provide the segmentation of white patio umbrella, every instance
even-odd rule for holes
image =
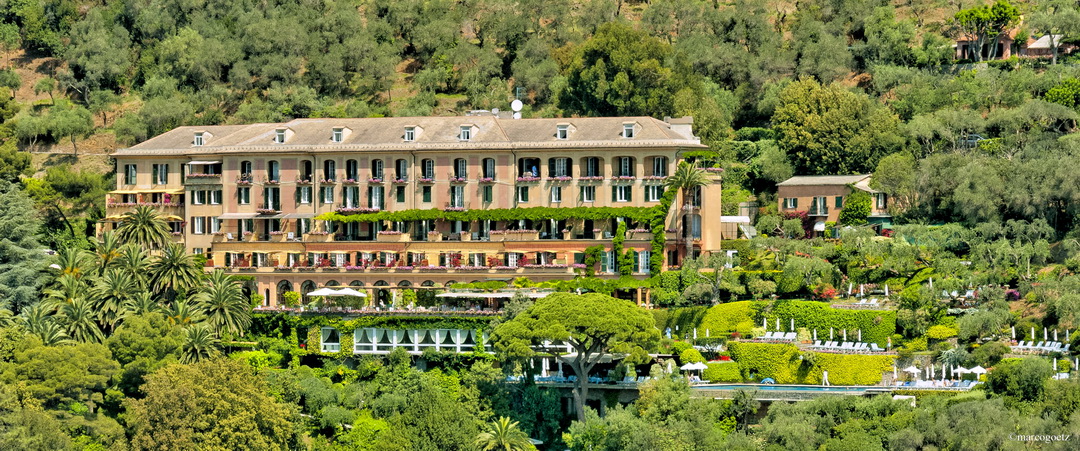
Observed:
[[[846,343],[847,339],[846,334],[846,329],[844,329],[843,332],[843,339]]]
[[[849,287],[847,293],[848,297],[851,297],[853,290],[853,283],[849,283]]]
[[[1048,336],[1048,331],[1046,327],[1044,327],[1044,341],[1046,341],[1049,339]]]
[[[791,318],[790,321],[790,331],[795,331],[794,318]]]
[[[1012,326],[1011,329],[1011,335],[1013,340],[1017,339],[1016,338],[1016,335],[1015,326]]]
[[[898,371],[897,372],[897,367],[894,362],[893,369],[893,378],[896,379]]]
[[[886,283],[884,293],[885,297],[888,297],[889,295],[889,287]]]
[[[816,341],[817,341],[817,331],[815,328],[813,331],[813,340]]]
[[[701,371],[708,369],[708,365],[702,362],[698,362],[693,364],[694,366],[695,364],[695,369]]]
[[[834,337],[834,330],[831,326],[830,328],[829,335],[830,340],[832,340]]]
[[[308,293],[306,294],[309,296],[332,296],[337,294],[336,290],[329,288],[321,288]]]
[[[1059,330],[1055,329],[1053,334],[1054,338],[1054,341],[1058,341],[1058,331]]]
[[[910,373],[912,376],[916,376],[920,373],[920,369],[912,365],[902,370],[904,372]]]
[[[931,380],[935,378],[935,365],[930,365],[929,368],[929,379],[931,379]]]
[[[687,363],[679,367],[681,369],[679,370],[687,371],[696,370],[697,368],[696,363]]]
[[[931,276],[929,279],[929,288],[932,289],[933,289],[933,279]]]
[[[781,318],[777,317],[775,323],[776,321],[776,331],[780,331],[781,329],[780,319]]]
[[[351,288],[340,288],[342,289],[333,290],[336,292],[335,295],[342,296],[367,297],[368,296],[364,293]]]
[[[548,377],[549,363],[547,358],[542,358],[542,377]]]
[[[1058,366],[1057,359],[1052,359],[1053,361],[1053,369],[1054,373],[1057,373],[1058,371]]]
[[[766,329],[767,331],[767,318],[763,318],[763,323],[762,327]]]
[[[987,373],[986,369],[980,366],[977,366],[969,370],[972,373],[978,375]]]
[[[862,297],[864,297],[864,287],[861,283],[860,285],[859,296]]]
[[[857,330],[858,336],[858,341],[861,342],[862,340],[861,328]]]

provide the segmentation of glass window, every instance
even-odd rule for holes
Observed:
[[[372,161],[372,178],[381,180],[384,175],[384,166],[382,160],[377,159]]]
[[[529,186],[518,186],[517,189],[517,201],[520,203],[525,203],[529,202]]]
[[[403,186],[397,186],[395,189],[395,198],[396,202],[402,203],[405,202],[405,187]]]
[[[268,180],[274,181],[278,181],[280,173],[279,169],[279,162],[277,161],[273,160],[269,161],[267,174]]]
[[[299,199],[299,203],[304,204],[310,204],[311,202],[312,187],[308,186],[302,186],[298,188],[300,193],[298,195]]]
[[[193,145],[196,146],[203,146],[204,144],[204,133],[200,132],[198,132],[194,134],[194,140]]]
[[[459,158],[454,160],[454,171],[455,177],[460,178],[467,178],[467,161],[463,158]]]
[[[408,180],[408,164],[407,160],[403,159],[397,159],[395,162],[395,176],[397,180]]]
[[[483,161],[483,173],[482,177],[492,179],[494,179],[496,174],[495,167],[495,160],[492,158],[484,158]]]
[[[426,203],[430,203],[432,200],[432,186],[422,186],[422,202]]]
[[[192,205],[201,205],[206,203],[206,191],[199,190],[201,191],[192,191]]]
[[[322,192],[320,197],[322,198],[322,203],[327,204],[332,204],[334,201],[334,188],[329,186],[320,187]]]
[[[161,184],[159,185],[167,184],[168,178],[168,164],[152,164],[152,183],[155,184]]]
[[[222,190],[210,190],[209,193],[209,203],[212,205],[217,205],[221,204]]]
[[[492,202],[493,194],[493,188],[489,185],[485,185],[482,189],[483,202],[488,203]]]
[[[560,140],[564,140],[568,138],[568,125],[557,125],[556,137]]]
[[[459,139],[466,141],[471,139],[472,130],[472,126],[460,126],[460,132]]]
[[[634,138],[634,125],[632,124],[624,124],[623,127],[623,132],[622,136],[625,138]]]
[[[427,179],[433,179],[434,169],[434,161],[430,159],[423,159],[422,162],[422,173],[421,177]]]
[[[551,189],[551,203],[558,203],[562,201],[562,186],[553,186]]]
[[[336,180],[336,162],[333,160],[324,160],[323,176],[323,180],[327,181],[332,182]]]
[[[650,186],[645,186],[645,200],[649,202],[655,202],[659,201],[662,196],[664,191],[663,186],[655,185]]]
[[[332,132],[332,141],[336,143],[339,143],[343,141],[344,130],[341,128],[334,128]]]
[[[667,177],[667,158],[660,156],[653,158],[653,176],[662,177]]]
[[[582,200],[584,202],[595,202],[595,186],[581,186]]]
[[[195,234],[205,234],[205,217],[192,217],[192,232]]]
[[[404,140],[407,141],[414,141],[416,136],[415,131],[415,127],[405,127],[404,136]]]
[[[383,191],[384,187],[380,186],[369,186],[369,207],[375,209],[383,209]]]
[[[238,203],[243,205],[250,204],[250,187],[239,187],[237,193]]]
[[[630,202],[631,198],[631,187],[627,185],[621,185],[615,187],[616,198],[615,201],[618,202]]]
[[[451,185],[450,196],[451,200],[450,203],[450,207],[457,208],[464,208],[464,186],[460,185]]]
[[[136,184],[137,176],[137,165],[133,164],[126,164],[125,167],[125,173],[124,177],[125,181],[125,184],[132,185]]]
[[[275,132],[274,142],[277,143],[284,143],[286,139],[286,130],[284,129],[276,129]]]
[[[210,217],[210,233],[219,233],[221,230],[222,220],[216,217]]]

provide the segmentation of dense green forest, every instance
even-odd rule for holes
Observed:
[[[1004,34],[1018,42],[1052,33],[1062,50],[1080,43],[1080,9],[1070,0],[800,0],[500,0],[206,1],[196,0],[0,0],[0,286],[0,449],[528,449],[527,436],[559,449],[1020,449],[1019,434],[1080,434],[1080,382],[1049,379],[1055,370],[1069,372],[1076,351],[1024,358],[1009,354],[1009,329],[1076,330],[1080,323],[1080,170],[1080,56],[1055,49],[1055,57],[957,60],[953,44],[961,37],[992,45]],[[712,256],[633,284],[650,288],[660,309],[644,310],[588,293],[588,301],[625,309],[634,326],[610,347],[636,359],[646,352],[674,355],[675,364],[734,356],[738,361],[716,377],[725,382],[758,382],[763,373],[781,378],[853,364],[821,353],[769,348],[759,355],[791,355],[793,361],[758,365],[748,348],[700,354],[689,343],[713,347],[737,338],[759,336],[761,322],[798,317],[801,326],[858,324],[871,341],[894,346],[899,363],[994,367],[985,383],[969,393],[916,393],[917,405],[885,398],[838,397],[770,406],[763,418],[750,392],[726,401],[698,398],[682,376],[640,361],[639,376],[652,375],[633,404],[570,413],[554,391],[539,386],[520,340],[556,332],[582,311],[551,319],[518,298],[495,320],[386,318],[388,328],[463,327],[492,333],[497,353],[366,356],[318,351],[318,326],[357,327],[375,324],[253,313],[240,277],[202,271],[202,260],[170,245],[164,220],[153,214],[127,218],[118,233],[93,237],[113,175],[87,162],[117,146],[134,144],[179,125],[284,121],[292,118],[445,115],[507,106],[514,97],[526,102],[525,116],[692,115],[695,131],[710,148],[686,157],[724,170],[724,211],[734,215],[741,201],[758,201],[760,237],[726,243],[739,257]],[[873,186],[889,194],[895,232],[885,239],[862,227],[869,200],[851,199],[838,240],[807,239],[807,221],[776,212],[775,184],[793,175],[874,173]],[[828,305],[857,285],[894,290],[888,311],[846,316]],[[612,294],[624,281],[602,281],[589,275],[555,288]],[[938,293],[970,289],[980,294],[964,309]],[[713,331],[709,340],[688,335],[694,327]],[[657,330],[679,329],[673,339],[657,337]],[[1072,449],[1068,443],[1049,443],[1043,449]],[[1067,340],[1080,349],[1080,333]]]

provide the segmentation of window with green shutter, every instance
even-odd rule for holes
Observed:
[[[431,201],[432,194],[432,190],[431,186],[423,186],[422,189],[422,202],[426,203],[430,203]]]
[[[836,196],[835,199],[835,208],[842,208],[843,206],[843,200],[844,200],[843,196]]]

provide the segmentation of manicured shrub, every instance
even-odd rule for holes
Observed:
[[[706,361],[700,352],[695,349],[691,348],[683,351],[679,354],[679,359],[682,364],[702,362]]]
[[[729,347],[732,357],[738,365],[743,376],[758,381],[764,378],[772,378],[778,383],[821,384],[823,371],[828,371],[830,383],[836,385],[871,385],[879,383],[884,372],[891,370],[896,358],[892,355],[810,353],[812,358],[807,359],[794,344],[743,343],[730,343]]]
[[[736,302],[721,304],[711,307],[705,315],[699,327],[699,333],[702,333],[701,329],[709,330],[710,335],[728,334],[737,331],[741,334],[747,334],[754,327],[753,318],[754,312],[749,301]]]
[[[743,382],[739,365],[734,362],[723,362],[721,363],[707,363],[708,368],[702,372],[702,379],[707,381],[716,382]]]

